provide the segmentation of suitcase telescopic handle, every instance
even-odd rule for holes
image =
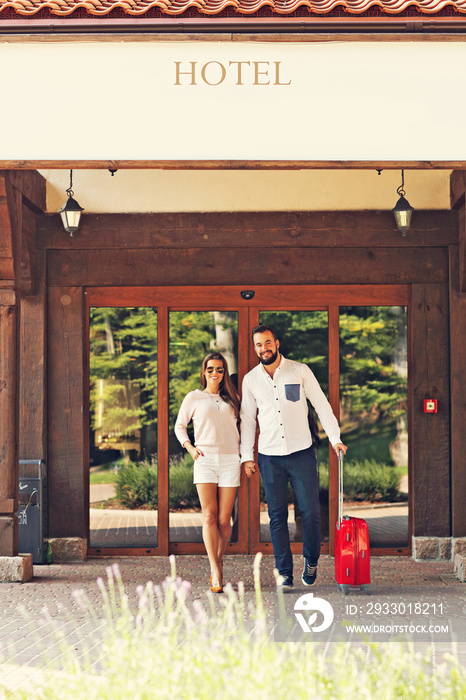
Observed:
[[[340,525],[343,515],[343,464],[344,452],[340,448],[338,456],[338,472],[339,482],[338,505],[338,524]]]

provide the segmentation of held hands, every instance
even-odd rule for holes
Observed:
[[[247,476],[249,479],[256,471],[256,467],[254,461],[247,461],[243,463],[244,469]]]

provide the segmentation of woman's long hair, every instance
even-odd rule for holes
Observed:
[[[219,360],[222,362],[224,370],[223,378],[219,387],[219,394],[224,401],[230,405],[231,405],[234,410],[236,418],[238,419],[240,406],[238,395],[229,374],[228,365],[223,355],[218,352],[211,352],[203,360],[200,374],[200,378],[202,389],[205,389],[207,384],[205,374],[207,363],[211,360]]]

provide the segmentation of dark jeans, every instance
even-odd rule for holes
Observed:
[[[258,455],[258,462],[264,485],[270,521],[270,530],[277,569],[282,576],[293,576],[293,565],[288,526],[288,481],[290,481],[302,516],[303,534],[303,556],[310,559],[312,563],[317,563],[320,553],[321,540],[320,529],[320,504],[315,452],[312,447],[284,456]]]

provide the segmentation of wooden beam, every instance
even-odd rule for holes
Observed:
[[[6,175],[5,182],[5,187],[12,239],[15,282],[19,291],[24,294],[33,294],[36,286],[35,281],[35,215],[30,208],[26,206],[24,196],[20,190],[15,187],[9,174]]]
[[[14,171],[8,172],[1,171],[0,176],[0,280],[15,280],[15,286],[25,294],[33,294],[35,287],[34,277],[35,255],[35,215],[33,211],[45,211],[45,179],[40,175],[32,171],[18,173]]]
[[[86,482],[89,478],[85,452],[85,434],[89,426],[85,425],[84,408],[84,360],[83,289],[69,287],[48,289],[48,411],[49,421],[48,442],[49,512],[49,535],[61,537],[87,537],[87,523]]]
[[[0,289],[0,306],[15,306],[16,304],[17,296],[15,291],[13,287],[9,288]]]
[[[323,16],[320,22],[317,17],[285,17],[282,24],[278,16],[262,17],[251,26],[249,18],[247,22],[247,32],[242,33],[237,30],[244,29],[244,20],[233,18],[200,17],[196,19],[177,16],[165,16],[161,18],[113,18],[106,23],[106,30],[102,25],[101,19],[91,16],[81,19],[52,16],[42,19],[35,16],[34,25],[36,30],[40,28],[44,33],[35,32],[35,42],[59,43],[114,42],[154,42],[154,32],[163,27],[163,32],[157,32],[157,42],[206,42],[217,43],[244,42],[265,43],[378,42],[402,43],[411,42],[459,42],[464,40],[463,28],[464,22],[460,16],[447,18],[431,14],[428,23],[423,15],[406,17],[393,15],[384,21],[379,18],[349,16],[346,21],[340,16]],[[10,20],[17,30],[18,26],[27,31],[9,34],[9,43],[21,43],[30,41],[30,17],[19,18]],[[17,161],[23,167],[27,167],[27,161]],[[306,25],[312,27],[311,32],[306,31]]]
[[[11,183],[23,196],[26,204],[34,211],[38,213],[46,211],[46,179],[39,173],[35,170],[24,170],[12,170],[8,171],[8,177]]]
[[[462,293],[466,292],[466,204],[459,210],[459,265],[458,269],[459,281],[459,289]]]
[[[4,258],[0,257],[0,279],[4,282],[9,281],[14,282],[14,267],[13,258]]]
[[[48,251],[48,285],[56,286],[178,286],[181,279],[184,285],[193,286],[218,284],[233,285],[317,284],[384,284],[441,283],[448,281],[448,248],[407,248],[402,250],[390,248],[346,249],[324,249],[300,248],[286,249],[264,248],[259,252],[254,249],[235,249],[221,252],[217,249],[190,249],[179,249],[103,251]],[[226,264],[219,266],[219,253]]]
[[[17,305],[12,305],[0,306],[0,448],[0,492],[1,496],[0,511],[0,556],[14,556],[18,554],[18,520],[15,514],[18,508],[18,498],[19,468],[17,442]]]
[[[459,209],[465,202],[466,180],[466,170],[455,170],[451,173],[450,180],[450,204],[452,209]]]
[[[351,212],[265,212],[126,214],[95,214],[83,215],[79,232],[73,238],[66,234],[58,214],[37,216],[37,248],[70,249],[90,249],[185,248],[189,247],[206,248],[218,247],[222,248],[317,247],[398,247],[456,245],[458,238],[458,220],[455,211],[416,211],[409,234],[403,238],[396,228],[391,211]]]
[[[18,507],[19,473],[18,450],[18,378],[17,369],[18,347],[18,311],[16,291],[19,267],[19,252],[20,247],[16,233],[17,220],[16,215],[17,197],[8,177],[0,177],[0,402],[0,556],[15,556],[18,552],[18,522],[16,514]]]
[[[22,194],[12,185],[8,175],[5,180],[5,186],[7,198],[7,204],[10,220],[10,228],[12,239],[13,262],[15,285],[18,290],[21,290],[21,280],[23,276],[26,277],[30,274],[26,267],[23,273],[22,248]]]
[[[9,200],[9,194],[10,190],[7,182],[4,177],[0,177],[0,280],[15,280],[14,263],[14,237],[10,215]]]
[[[208,170],[304,170],[308,169],[317,170],[321,169],[330,170],[374,170],[378,169],[389,170],[453,170],[466,168],[466,161],[462,160],[386,161],[322,160],[175,160],[74,160],[0,160],[0,168],[7,170],[25,170],[76,169],[127,169]]]
[[[20,361],[19,384],[19,459],[46,459],[47,432],[46,389],[46,326],[45,252],[40,250],[37,260],[37,274],[39,281],[39,292],[34,296],[22,297],[20,304]]]
[[[35,220],[36,216],[27,206],[22,206],[21,211],[21,229],[22,233],[21,250],[21,259],[20,278],[19,282],[21,291],[23,295],[34,295],[37,289],[36,251],[35,240]]]
[[[466,444],[466,376],[465,372],[466,362],[466,345],[464,341],[464,335],[466,327],[466,294],[461,292],[458,287],[459,265],[459,252],[457,247],[451,247],[450,252],[450,375],[451,429],[451,482],[452,514],[452,537],[466,537],[466,519],[465,515],[466,493],[466,473],[465,464]]]
[[[450,438],[449,373],[449,315],[448,288],[446,284],[415,284],[412,288],[411,321],[411,369],[410,398],[412,433],[413,514],[413,535],[446,537],[451,535],[450,518]],[[428,398],[438,399],[438,414],[424,414],[423,401]]]
[[[127,287],[123,290],[119,287],[87,287],[85,294],[88,307],[109,306],[151,306],[155,307],[168,306],[173,309],[186,309],[188,298],[190,304],[195,303],[197,309],[211,310],[213,306],[250,311],[255,308],[272,308],[276,310],[289,310],[290,304],[297,309],[324,309],[332,305],[339,306],[343,297],[346,305],[372,306],[377,305],[395,305],[406,306],[410,303],[411,293],[409,285],[380,285],[373,285],[283,285],[267,286],[253,285],[254,296],[252,300],[242,299],[241,294],[245,287],[241,285],[222,286],[210,285],[191,287],[180,286],[162,287]],[[254,364],[255,355],[245,355],[243,367],[248,367],[248,362]],[[249,338],[251,332],[242,330]],[[251,328],[259,323],[257,315],[257,321]]]

